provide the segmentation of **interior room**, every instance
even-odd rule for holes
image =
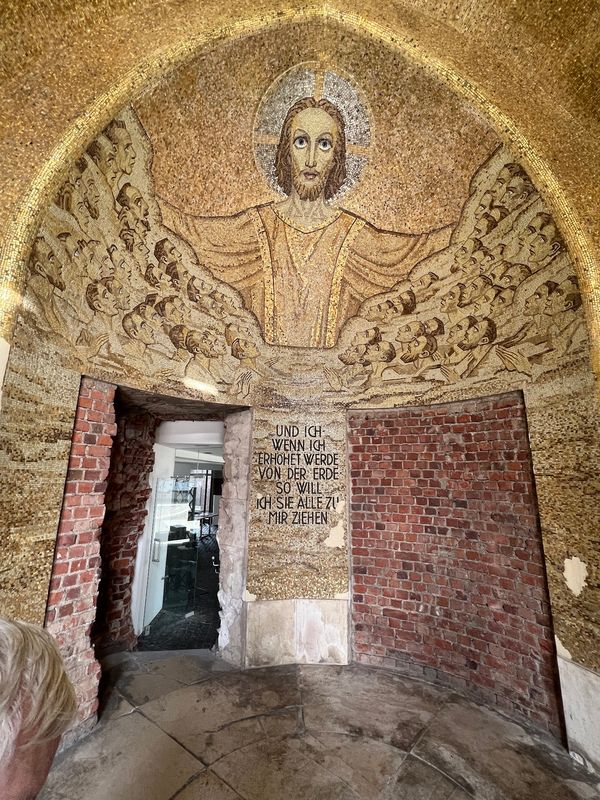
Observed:
[[[216,3],[41,0],[14,5],[3,19],[2,96],[12,131],[0,144],[5,185],[0,270],[0,453],[3,487],[0,586],[0,615],[42,626],[56,641],[77,698],[77,709],[40,797],[44,800],[185,800],[189,798],[436,798],[591,798],[600,796],[600,488],[599,477],[600,264],[598,9],[594,3],[370,3]]]

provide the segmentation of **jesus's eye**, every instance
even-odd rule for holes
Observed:
[[[318,143],[319,149],[325,152],[329,151],[332,147],[332,142],[328,139],[323,138],[318,141]]]
[[[296,148],[301,149],[302,149],[306,148],[308,144],[308,140],[307,137],[303,136],[297,136],[294,140],[294,144]]]

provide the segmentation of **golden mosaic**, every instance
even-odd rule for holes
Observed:
[[[597,523],[598,491],[589,461],[597,449],[597,406],[591,381],[589,346],[576,271],[555,218],[522,164],[465,104],[413,66],[393,72],[403,59],[354,31],[341,40],[332,24],[323,34],[314,23],[306,26],[306,47],[293,36],[261,73],[256,60],[265,43],[250,37],[233,47],[216,48],[122,111],[78,155],[47,208],[31,247],[26,295],[18,319],[5,392],[3,454],[6,480],[29,497],[40,472],[24,470],[17,440],[20,420],[43,400],[56,452],[39,454],[49,475],[45,520],[16,509],[5,582],[15,608],[35,618],[43,607],[44,593],[68,441],[66,433],[78,375],[83,373],[140,389],[256,409],[255,450],[260,453],[308,418],[325,449],[344,461],[340,433],[346,408],[422,404],[524,388],[532,427],[532,445],[557,631],[576,659],[593,667],[600,663],[593,632],[598,623],[598,565],[591,532]],[[315,514],[276,523],[254,513],[249,542],[249,591],[258,598],[333,597],[347,588],[347,546],[339,497],[346,481],[342,471],[314,495],[331,498],[332,518],[316,515],[329,509],[290,507]],[[591,577],[580,598],[571,597],[558,569],[566,556],[585,560]],[[556,498],[568,487],[569,496],[585,503],[585,522],[565,550],[575,506]],[[572,473],[557,483],[552,438]],[[23,567],[36,578],[35,592],[23,601]],[[254,64],[243,86],[233,65],[243,58]],[[253,486],[254,509],[263,492],[256,462]],[[329,37],[342,42],[323,56]],[[223,86],[210,81],[220,68]],[[174,135],[190,130],[188,144]],[[300,473],[292,481],[318,480]],[[38,386],[27,398],[26,381]]]

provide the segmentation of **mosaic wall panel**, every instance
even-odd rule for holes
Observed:
[[[69,169],[32,245],[29,282],[19,321],[5,392],[10,399],[27,371],[44,375],[43,350],[50,348],[61,376],[88,374],[120,385],[256,409],[255,451],[278,425],[343,421],[347,409],[436,403],[524,388],[537,418],[532,445],[536,474],[548,479],[539,497],[552,600],[561,611],[556,623],[575,658],[593,667],[600,663],[594,632],[598,590],[598,551],[590,534],[569,539],[574,523],[564,491],[597,500],[600,486],[588,459],[597,451],[597,409],[590,381],[589,350],[575,270],[554,219],[528,175],[483,121],[439,84],[373,42],[307,26],[306,37],[272,45],[273,59],[264,65],[268,34],[213,51],[189,65],[114,119]],[[316,517],[301,532],[283,523],[279,541],[289,568],[277,572],[277,587],[264,554],[267,532],[256,504],[261,488],[257,473],[250,537],[249,590],[256,598],[338,595],[347,558],[346,539],[334,550],[326,544],[332,534],[316,528]],[[563,577],[563,559],[576,557],[585,563],[588,577],[580,595],[575,595]],[[574,455],[565,485],[552,469],[552,440],[562,452]],[[4,415],[8,427],[38,406],[36,397],[22,408],[8,402]],[[7,482],[22,481],[21,459],[5,460]],[[586,531],[594,529],[600,504],[585,504]],[[295,546],[310,569],[293,575]],[[561,408],[581,408],[565,432]],[[50,552],[40,551],[34,569],[49,571]],[[19,570],[13,536],[7,576]],[[23,540],[30,546],[40,531],[32,525]],[[41,606],[42,588],[36,601],[23,602],[23,611]],[[60,477],[59,459],[53,463],[53,482]],[[25,367],[24,351],[34,354]],[[25,482],[39,480],[32,470]]]

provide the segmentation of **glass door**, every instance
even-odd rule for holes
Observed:
[[[219,553],[217,540],[218,520],[218,497],[214,491],[220,487],[219,473],[210,470],[192,469],[188,475],[159,479],[155,488],[150,555],[144,613],[144,633],[138,644],[139,649],[174,649],[211,647],[216,641],[219,621],[218,610]]]

